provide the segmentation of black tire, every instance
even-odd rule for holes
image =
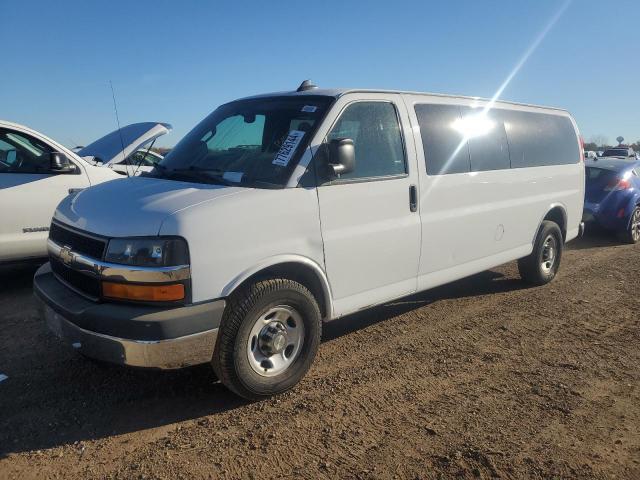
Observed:
[[[626,243],[633,244],[638,243],[640,240],[640,223],[640,207],[635,207],[630,217],[629,226],[628,224],[627,230],[619,233],[618,236],[620,240]]]
[[[518,260],[518,267],[521,278],[527,282],[536,285],[543,285],[548,283],[554,279],[559,268],[563,250],[564,243],[562,233],[559,227],[555,222],[549,221],[543,221],[540,227],[537,235],[532,253],[528,256]],[[551,254],[553,257],[552,261],[546,261],[544,257],[548,260]]]
[[[220,381],[228,388],[237,394],[247,399],[255,400],[281,393],[293,387],[302,379],[309,369],[317,352],[321,336],[321,314],[316,300],[309,290],[299,283],[286,279],[267,279],[255,283],[231,296],[222,320],[212,361],[213,368]],[[298,353],[287,368],[282,373],[269,377],[259,375],[251,365],[249,359],[250,349],[248,345],[250,334],[258,319],[272,308],[283,306],[296,310],[303,324],[304,333]]]

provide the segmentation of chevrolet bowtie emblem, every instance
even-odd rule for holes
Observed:
[[[71,264],[74,258],[74,255],[71,250],[70,247],[64,246],[63,246],[60,251],[59,256],[60,259],[64,264],[69,265]]]

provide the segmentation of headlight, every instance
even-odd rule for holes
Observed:
[[[118,264],[141,266],[170,266],[187,265],[189,262],[188,250],[186,241],[180,238],[152,237],[148,238],[125,238],[113,239],[109,240],[105,261]]]

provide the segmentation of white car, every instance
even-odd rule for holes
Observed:
[[[122,172],[101,166],[90,158],[85,158],[36,131],[24,126],[0,120],[0,204],[2,208],[0,215],[0,263],[20,261],[47,257],[47,238],[53,212],[60,201],[71,192],[110,180],[123,178]],[[161,131],[166,133],[168,129],[166,124],[147,123],[122,128],[125,158],[140,147],[156,138]],[[119,146],[108,149],[111,144],[101,139],[83,150],[92,147],[90,151],[95,154],[116,152],[108,157],[107,165],[112,166],[122,155],[122,141],[117,142]],[[128,169],[135,174],[135,166],[123,166]],[[146,125],[144,129],[131,127]],[[106,137],[114,138],[112,133]]]
[[[129,176],[136,175],[153,170],[155,164],[162,160],[162,156],[151,151],[150,148],[157,138],[171,131],[172,127],[169,123],[147,122],[128,125],[105,136],[86,146],[79,149],[76,154],[86,159],[108,167],[118,172]]]
[[[564,244],[580,234],[585,184],[583,154],[576,124],[567,111],[472,98],[392,91],[320,90],[305,83],[296,91],[247,98],[220,106],[184,137],[156,168],[153,176],[134,177],[89,188],[64,200],[56,210],[49,239],[50,263],[41,267],[34,277],[34,292],[43,302],[46,321],[54,332],[85,355],[121,364],[172,369],[210,361],[220,381],[246,398],[261,398],[292,388],[308,371],[320,343],[322,323],[518,259],[522,279],[538,285],[550,282],[558,272]]]

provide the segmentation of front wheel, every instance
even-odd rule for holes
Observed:
[[[528,256],[518,260],[518,268],[522,279],[535,285],[543,285],[550,282],[555,276],[558,271],[563,250],[563,238],[562,233],[559,227],[555,222],[549,221],[543,221],[537,235],[532,253]]]
[[[298,383],[309,369],[319,346],[321,334],[321,314],[316,300],[309,290],[298,282],[286,279],[268,279],[256,283],[231,296],[222,322],[212,362],[215,373],[224,385],[237,394],[248,399],[258,399],[284,392]]]
[[[626,231],[623,232],[619,235],[621,240],[627,243],[634,244],[640,242],[640,207],[635,207],[631,215],[629,225]]]

